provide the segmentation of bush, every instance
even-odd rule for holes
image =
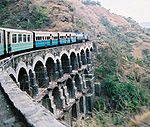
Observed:
[[[85,1],[82,0],[82,3],[86,5],[97,5],[101,6],[100,2],[98,0],[97,2],[92,0],[83,0]]]
[[[150,33],[146,33],[147,36],[150,36]]]

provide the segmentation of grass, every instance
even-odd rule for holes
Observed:
[[[131,127],[138,127],[142,126],[146,127],[150,126],[150,111],[147,112],[140,115],[138,115],[134,118],[136,119],[132,119],[129,123],[128,126]]]

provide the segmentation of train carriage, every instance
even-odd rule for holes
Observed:
[[[62,44],[66,44],[67,42],[67,34],[63,32],[60,32],[58,33],[59,37],[58,35],[59,41],[59,43]]]
[[[50,32],[44,31],[46,32],[42,31],[33,31],[33,32],[35,35],[35,47],[44,47],[48,46],[57,45],[58,43],[58,34],[55,32]]]
[[[70,33],[71,37],[71,41],[72,43],[76,43],[77,42],[76,38],[76,34],[74,33]]]
[[[75,43],[76,41],[76,34],[71,32],[59,32],[59,39],[60,37],[59,41],[60,39],[60,44],[64,44]]]
[[[2,39],[3,37],[3,43],[5,44],[4,48],[4,52],[7,53],[11,53],[24,50],[31,49],[33,48],[33,36],[32,32],[24,30],[11,29],[5,28],[0,28],[0,30],[1,30],[3,34]]]
[[[3,35],[4,35],[3,30],[0,29],[0,56],[3,55],[4,55],[4,41],[3,38],[4,40]]]

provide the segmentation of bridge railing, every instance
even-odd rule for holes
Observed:
[[[13,58],[13,56],[10,57],[8,57],[5,61],[5,59],[1,61],[0,62],[1,62],[0,67],[0,71],[4,71],[5,69],[6,67],[7,69],[8,64],[11,63],[11,62]]]

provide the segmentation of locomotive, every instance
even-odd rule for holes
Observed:
[[[58,46],[68,44],[85,42],[88,41],[88,34],[84,33],[85,32],[80,33],[66,32],[58,32],[40,31],[31,31],[14,29],[4,28],[0,28],[0,56],[3,56],[7,54],[10,54],[22,51],[28,50],[32,50],[34,49],[47,47]]]

